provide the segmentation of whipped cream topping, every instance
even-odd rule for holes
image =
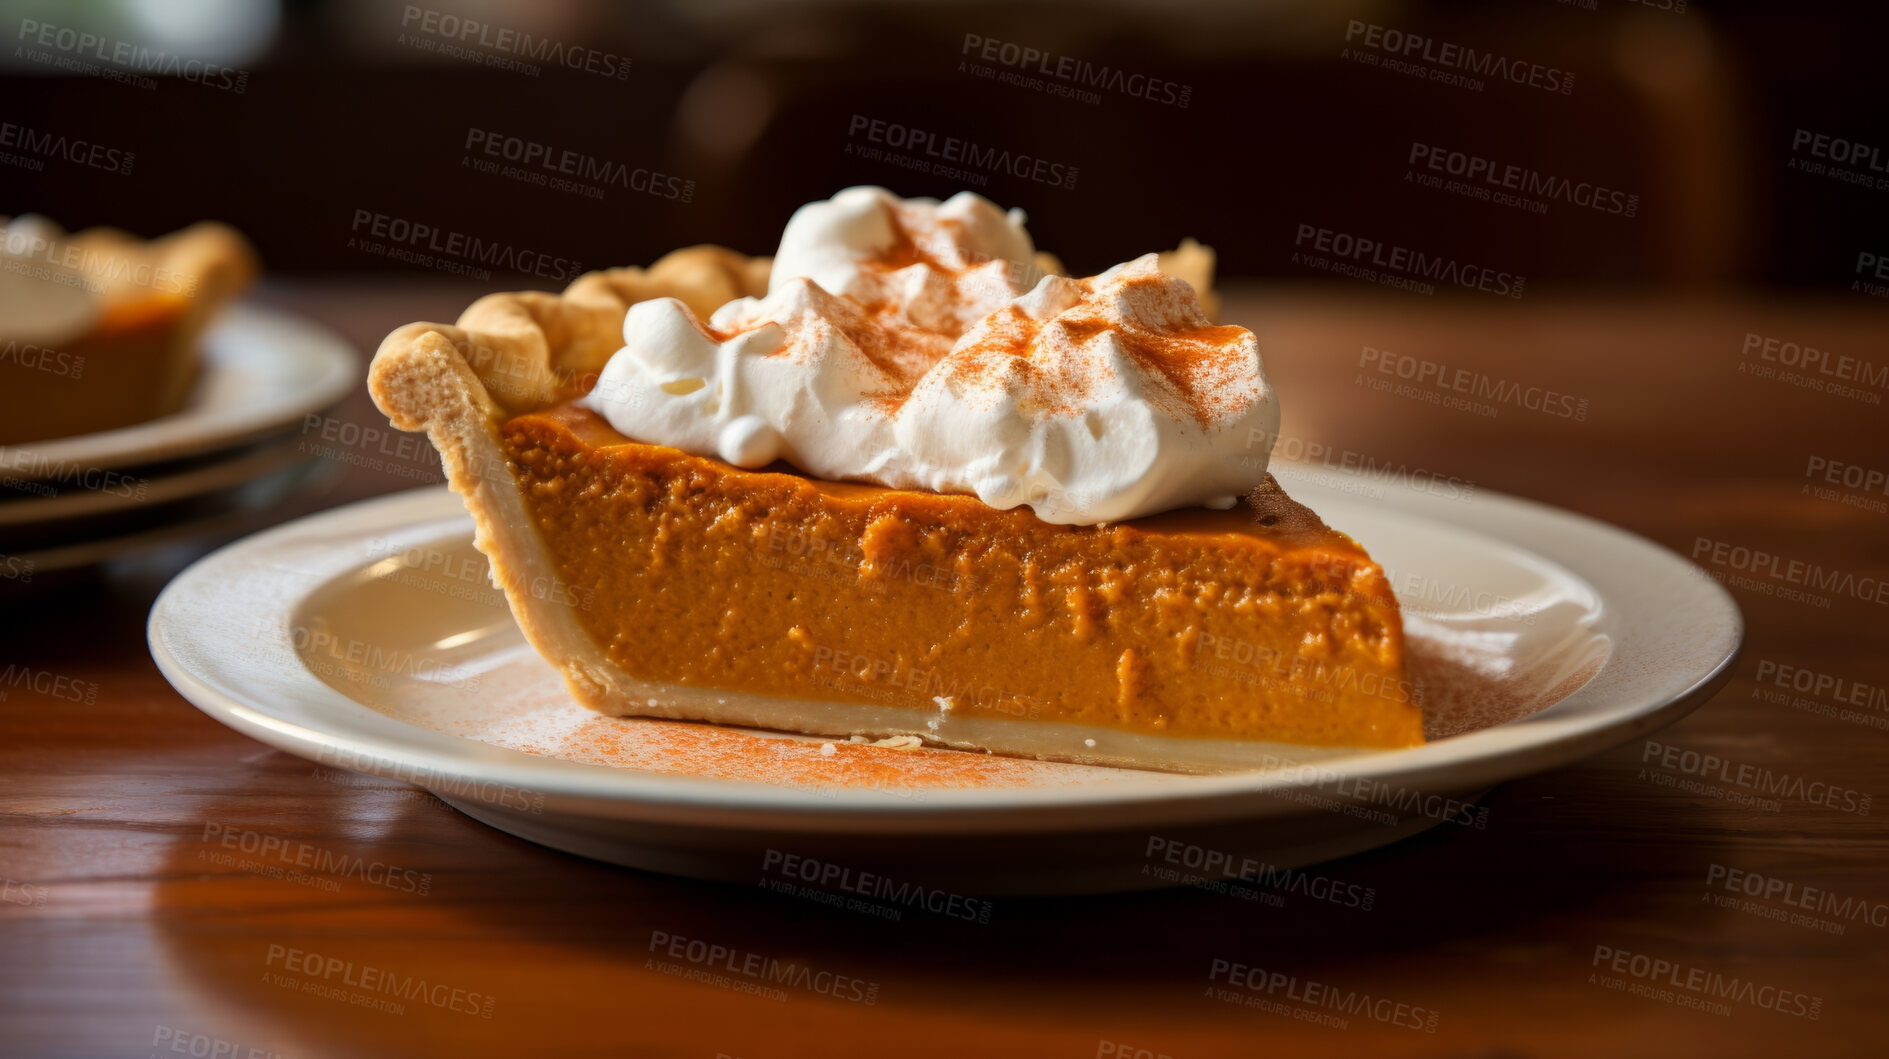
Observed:
[[[1035,252],[1020,217],[966,192],[944,202],[900,199],[878,188],[856,188],[798,211],[783,236],[766,298],[730,301],[705,326],[677,299],[656,299],[632,305],[624,323],[625,346],[609,361],[585,403],[627,436],[752,468],[782,460],[820,478],[873,481],[889,487],[972,494],[997,509],[1026,505],[1047,522],[1085,525],[1129,519],[1186,506],[1230,507],[1262,481],[1279,414],[1251,331],[1211,325],[1189,283],[1162,274],[1152,253],[1083,281],[1047,275],[1025,292],[1017,286]]]
[[[868,305],[891,300],[906,306],[915,318],[960,319],[960,333],[973,319],[997,308],[1034,283],[1034,247],[1021,209],[1005,212],[979,195],[963,191],[942,203],[928,199],[903,200],[880,187],[854,187],[841,192],[831,200],[804,205],[789,219],[771,267],[769,293],[778,292],[791,278],[809,278],[828,292],[848,296]]]
[[[83,277],[75,270],[46,259],[46,250],[59,244],[65,234],[48,219],[35,215],[21,215],[0,227],[0,341],[57,348],[91,331],[100,313],[99,300],[88,290]]]

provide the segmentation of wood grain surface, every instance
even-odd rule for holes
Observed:
[[[1853,586],[1889,576],[1889,497],[1823,481],[1831,463],[1889,471],[1888,385],[1846,394],[1762,355],[1766,338],[1889,365],[1889,316],[1863,297],[1804,302],[1424,298],[1357,287],[1236,289],[1224,316],[1257,329],[1286,414],[1285,436],[1333,459],[1390,461],[1616,522],[1733,576],[1743,547],[1848,575],[1825,605],[1779,595],[1790,583],[1758,571],[1734,590],[1750,626],[1735,678],[1712,702],[1662,734],[1491,791],[1488,829],[1444,828],[1315,871],[1374,892],[1369,911],[1295,894],[1277,906],[1188,889],[1103,899],[995,899],[988,925],[923,914],[888,921],[754,888],[698,883],[595,864],[510,838],[402,785],[326,769],[257,744],[204,717],[164,683],[146,651],[144,621],[157,590],[197,549],[172,549],[79,584],[8,585],[0,641],[0,1052],[23,1055],[288,1056],[624,1054],[641,1056],[1192,1057],[1309,1054],[1496,1056],[1883,1054],[1889,1023],[1889,804],[1858,813],[1856,796],[1889,794],[1889,704],[1867,690],[1889,686],[1889,606]],[[448,283],[357,281],[276,286],[263,299],[322,320],[369,353],[387,329],[413,319],[452,319],[475,291]],[[651,948],[677,936],[805,965],[872,986],[871,1003],[801,987],[768,997],[665,973]],[[1666,745],[1808,782],[1767,806],[1665,786],[1642,761]],[[338,466],[320,492],[279,506],[271,520],[440,480],[430,452]],[[262,839],[314,852],[308,874],[247,871],[233,850]],[[1232,1004],[1214,993],[1232,963],[1265,970],[1272,1009]],[[1332,990],[1386,1000],[1335,1025],[1305,1019]],[[389,974],[427,983],[396,1010],[350,999]],[[358,392],[337,414],[361,425],[383,422]],[[1731,994],[1698,1007],[1702,981]]]

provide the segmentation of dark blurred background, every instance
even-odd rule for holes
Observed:
[[[1889,126],[1881,81],[1889,14],[1884,5],[1517,0],[1502,3],[1358,2],[785,3],[750,0],[632,4],[586,0],[97,0],[0,3],[0,213],[43,212],[71,228],[109,222],[149,236],[207,216],[248,232],[275,274],[417,272],[387,247],[436,248],[455,233],[509,249],[489,272],[495,286],[559,286],[569,270],[646,262],[679,245],[708,241],[765,254],[794,206],[852,184],[879,183],[911,196],[971,189],[1028,212],[1038,244],[1085,272],[1194,234],[1218,248],[1224,274],[1331,280],[1293,258],[1306,224],[1527,277],[1528,291],[1719,286],[1845,290],[1858,281],[1858,254],[1889,251]],[[1419,183],[1473,159],[1522,171],[1538,192],[1512,204]],[[942,150],[965,172],[936,172]]]

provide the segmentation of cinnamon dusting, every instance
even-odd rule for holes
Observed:
[[[916,209],[891,208],[893,243],[860,263],[859,277],[843,292],[827,292],[807,279],[809,306],[793,318],[725,322],[723,327],[696,326],[718,344],[774,323],[782,327],[787,340],[767,356],[802,360],[841,338],[886,379],[885,387],[866,396],[870,408],[896,416],[925,376],[940,366],[953,393],[1012,394],[1026,406],[1057,416],[1078,417],[1095,407],[1102,394],[1121,387],[1110,348],[1137,369],[1142,396],[1170,417],[1208,431],[1251,408],[1259,366],[1256,343],[1245,327],[1211,324],[1190,285],[1161,273],[1151,258],[1120,269],[1105,286],[1096,278],[1051,281],[1063,285],[1050,294],[1077,302],[1040,320],[1013,298],[1002,261],[976,262],[965,250],[970,236],[959,221],[929,218]]]

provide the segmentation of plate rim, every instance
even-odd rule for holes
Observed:
[[[1662,545],[1596,518],[1480,488],[1475,501],[1558,522],[1653,555],[1699,578],[1706,597],[1719,606],[1726,646],[1714,664],[1671,693],[1581,719],[1546,718],[1555,709],[1417,747],[1352,754],[1339,759],[1259,772],[1186,777],[1187,783],[1119,781],[1105,784],[1016,788],[926,789],[922,799],[844,787],[830,795],[760,782],[645,773],[543,757],[398,721],[350,698],[304,669],[297,670],[321,705],[344,704],[403,730],[398,745],[374,744],[350,732],[323,732],[277,717],[182,663],[169,637],[192,626],[170,619],[182,595],[204,579],[230,576],[227,568],[300,534],[334,535],[338,526],[368,522],[382,540],[463,520],[469,533],[470,519],[446,486],[433,486],[384,495],[320,512],[244,538],[205,556],[177,575],[155,600],[147,624],[147,641],[161,673],[185,698],[211,717],[274,747],[320,762],[428,786],[427,779],[496,776],[575,815],[739,828],[755,826],[755,818],[817,830],[858,831],[1093,829],[1158,818],[1195,821],[1296,811],[1279,793],[1342,780],[1396,780],[1422,794],[1477,789],[1493,783],[1554,769],[1668,724],[1697,707],[1730,680],[1743,649],[1746,622],[1733,596],[1690,561]],[[1423,509],[1444,502],[1399,485],[1404,501],[1400,515],[1454,524]],[[1617,660],[1612,652],[1599,672],[1563,703],[1583,695]],[[1499,534],[1492,534],[1548,563],[1565,564]],[[332,580],[329,575],[298,590],[297,602]],[[1504,732],[1524,732],[1517,745],[1502,747]],[[478,759],[447,751],[477,748]]]
[[[358,381],[361,358],[351,343],[330,329],[298,313],[244,301],[225,310],[201,341],[230,340],[243,331],[274,327],[297,331],[305,342],[301,353],[319,361],[316,379],[279,401],[257,408],[211,410],[187,408],[175,414],[111,430],[11,445],[0,445],[0,467],[22,462],[18,454],[28,454],[27,471],[34,465],[70,466],[81,465],[108,470],[146,465],[215,452],[269,436],[303,416],[331,407],[345,397]],[[20,481],[34,481],[48,476],[44,473],[11,472]]]
[[[11,556],[34,564],[34,574],[55,574],[88,567],[161,547],[180,544],[246,527],[238,523],[253,519],[260,508],[240,506],[169,521],[161,521],[52,546],[38,546],[12,551]],[[313,461],[285,464],[257,476],[208,493],[183,498],[180,502],[191,503],[224,496],[263,483],[286,483],[298,489],[315,476],[310,470]],[[247,528],[255,532],[253,521]]]
[[[298,453],[295,438],[286,434],[262,439],[252,445],[229,449],[205,462],[174,473],[143,478],[145,495],[129,497],[91,490],[54,496],[0,499],[0,530],[49,526],[194,499],[263,477],[309,457]]]

